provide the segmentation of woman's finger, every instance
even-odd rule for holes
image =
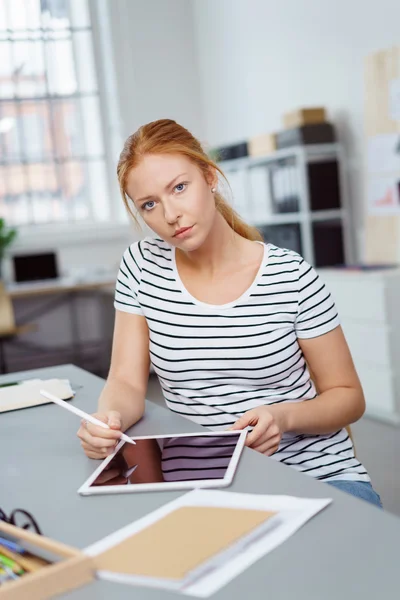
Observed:
[[[86,456],[87,456],[92,459],[99,460],[106,458],[107,455],[95,451],[87,450],[85,452]]]
[[[107,429],[93,424],[87,421],[83,420],[82,424],[82,428],[87,431],[94,437],[96,437],[115,440],[120,439],[121,435],[121,431],[113,429]]]
[[[266,415],[258,420],[258,421],[252,432],[247,435],[246,445],[253,448],[255,445],[259,445],[263,437],[266,433],[272,420],[272,415]]]
[[[271,422],[270,426],[265,430],[264,434],[257,444],[253,444],[252,448],[257,451],[259,451],[259,446],[264,445],[269,442],[273,439],[280,435],[279,429],[277,425],[273,422]]]
[[[85,442],[90,446],[95,449],[101,448],[107,450],[111,448],[114,448],[116,444],[116,440],[110,439],[106,439],[97,437],[93,437],[88,431],[84,430],[82,432],[78,432],[78,436],[81,440],[81,441]]]
[[[101,448],[101,450],[94,448],[90,445],[84,442],[81,442],[81,445],[86,455],[90,457],[90,458],[103,459],[107,457],[109,453],[109,451],[104,452]]]
[[[278,450],[280,441],[280,436],[276,436],[272,438],[271,438],[256,448],[253,449],[257,451],[257,452],[270,456],[275,452]]]
[[[107,456],[114,452],[114,448],[102,448],[100,449],[95,447],[90,444],[86,443],[88,442],[81,441],[81,445],[85,452],[90,451],[94,453],[97,453],[103,457],[103,456]]]

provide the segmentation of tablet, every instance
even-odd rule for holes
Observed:
[[[112,493],[127,493],[143,491],[154,491],[196,488],[224,487],[231,483],[243,448],[248,430],[238,431],[208,432],[201,433],[142,436],[133,438],[136,444],[128,444],[122,441],[118,444],[113,454],[107,457],[79,489],[78,494],[86,495]]]

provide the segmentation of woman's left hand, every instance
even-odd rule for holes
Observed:
[[[246,445],[259,452],[269,456],[278,450],[281,438],[284,431],[284,422],[283,413],[278,410],[274,407],[262,406],[247,412],[238,419],[231,429],[236,430],[244,429],[249,426],[254,428],[247,436],[246,441]]]

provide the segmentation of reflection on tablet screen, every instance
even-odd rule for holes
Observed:
[[[203,436],[137,439],[136,445],[124,444],[110,462],[91,485],[96,486],[106,486],[164,482],[173,482],[212,479],[222,479],[225,475],[236,446],[240,433],[226,436]]]

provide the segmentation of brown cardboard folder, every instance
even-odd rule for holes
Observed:
[[[231,546],[241,538],[245,536],[276,514],[268,511],[202,506],[184,506],[173,511],[151,525],[124,540],[96,557],[96,565],[99,570],[106,570],[116,573],[180,582],[191,572]]]
[[[115,573],[179,583],[189,574],[230,548],[237,542],[250,534],[277,514],[271,511],[199,506],[183,506],[173,511],[94,557],[90,557],[78,550],[39,535],[0,522],[0,537],[3,532],[57,554],[61,560],[38,571],[24,575],[20,580],[6,583],[0,587],[0,600],[43,600],[88,583],[94,578],[96,570],[104,570]]]

